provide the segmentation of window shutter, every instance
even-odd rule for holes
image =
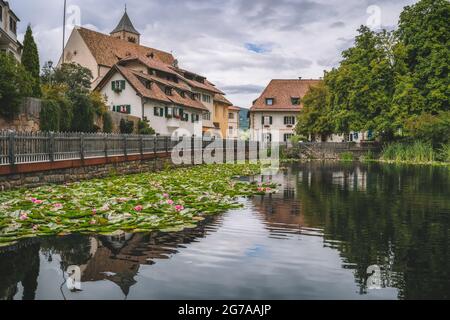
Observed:
[[[273,121],[273,119],[271,115],[269,118],[270,121],[270,125],[272,125]]]
[[[117,111],[116,110],[116,106],[113,106],[112,109],[113,112]]]
[[[127,114],[131,114],[131,106],[129,105],[126,106]]]
[[[288,124],[287,123],[287,117],[284,117],[284,125]]]
[[[121,89],[124,90],[125,90],[125,86],[126,84],[125,80],[121,80],[120,85],[121,85]]]
[[[158,108],[156,107],[154,107],[154,114],[155,116],[159,116]]]
[[[265,118],[266,117],[262,116],[262,120],[261,124],[264,125],[265,123]]]
[[[165,110],[165,116],[168,117],[169,116],[168,112],[168,108],[166,105]]]
[[[111,84],[112,86],[112,90],[115,91],[115,81],[112,81]]]

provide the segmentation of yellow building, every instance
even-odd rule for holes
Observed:
[[[228,138],[228,108],[233,105],[225,96],[217,93],[214,97],[214,125],[216,129],[220,130],[222,138]]]

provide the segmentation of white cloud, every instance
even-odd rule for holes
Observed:
[[[172,51],[183,67],[204,75],[222,88],[232,88],[227,97],[237,105],[248,107],[259,94],[255,89],[264,87],[273,78],[317,78],[323,75],[323,70],[336,66],[340,59],[340,52],[351,44],[357,28],[368,20],[367,6],[378,5],[381,10],[381,22],[383,26],[394,26],[404,5],[412,4],[413,0],[390,1],[386,0],[194,0],[155,0],[147,2],[136,0],[127,0],[128,12],[136,27],[142,33],[142,43],[163,50]],[[23,33],[28,23],[32,25],[40,52],[41,62],[58,59],[61,51],[62,31],[62,0],[46,0],[40,1],[17,0],[9,2],[21,20],[19,32]],[[68,5],[78,5],[81,10],[81,23],[106,33],[116,26],[123,12],[123,1],[99,0],[68,0]],[[268,50],[258,53],[246,48],[247,43],[265,46]]]

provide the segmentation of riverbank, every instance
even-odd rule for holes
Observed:
[[[33,237],[77,233],[112,235],[150,231],[150,230],[175,231],[193,227],[207,215],[216,214],[238,206],[236,197],[270,193],[275,192],[275,186],[271,184],[263,185],[233,179],[239,176],[253,176],[260,173],[260,165],[203,165],[189,168],[171,169],[156,173],[146,173],[98,179],[62,185],[53,185],[0,193],[0,246],[9,245],[20,239]]]

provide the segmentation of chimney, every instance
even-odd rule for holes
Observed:
[[[302,77],[299,77],[299,80],[302,80]]]

